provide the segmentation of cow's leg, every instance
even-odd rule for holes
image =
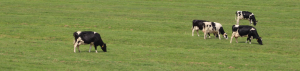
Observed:
[[[232,43],[232,40],[235,34],[235,32],[233,32],[231,38],[230,43]]]
[[[89,52],[90,52],[92,45],[91,43],[90,45]]]
[[[249,44],[251,44],[251,39],[249,37]]]
[[[219,32],[219,30],[217,34],[219,38],[221,41],[221,37]]]
[[[194,31],[195,31],[193,27],[192,29],[192,36],[194,36]]]
[[[97,47],[95,43],[94,45],[96,54],[97,52],[98,54],[97,50]],[[101,47],[101,46],[100,45],[100,47]]]
[[[252,21],[250,20],[249,19],[250,23],[249,23],[251,26]]]
[[[77,45],[78,52],[80,52],[79,45]]]
[[[78,43],[75,43],[74,46],[74,53],[76,53],[76,48],[78,45]]]
[[[211,38],[211,37],[210,33],[207,33],[206,38],[209,37],[207,38]]]
[[[216,39],[218,37],[216,33],[213,33]]]
[[[238,37],[234,37],[236,38],[236,43],[238,43],[238,39],[237,41]]]
[[[236,21],[237,21],[236,25],[239,25],[239,17],[237,17]]]
[[[204,33],[204,39],[206,39],[207,35],[207,33]]]
[[[76,47],[78,48],[78,52],[80,52],[79,45]]]
[[[196,30],[198,36],[200,36],[198,30]]]
[[[249,44],[251,44],[251,36],[248,36],[248,37],[246,42],[246,44],[249,39]]]

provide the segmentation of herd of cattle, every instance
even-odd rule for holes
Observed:
[[[232,27],[232,34],[231,38],[230,43],[232,43],[233,36],[234,37],[236,38],[236,42],[238,43],[237,38],[240,37],[248,37],[246,41],[246,44],[249,39],[249,44],[251,44],[251,36],[253,40],[253,38],[256,38],[258,43],[261,45],[264,45],[262,44],[262,40],[259,36],[255,27],[251,26],[245,25],[239,25],[239,20],[244,19],[245,19],[250,21],[250,25],[253,23],[254,26],[256,26],[257,22],[253,13],[246,11],[236,11],[236,16],[235,18],[237,22],[235,26],[234,24]],[[202,31],[204,34],[204,39],[206,39],[208,34],[209,39],[210,37],[210,33],[214,34],[216,36],[214,37],[219,37],[219,39],[222,39],[218,36],[220,36],[220,34],[222,34],[224,38],[228,39],[227,35],[224,30],[221,24],[216,22],[211,22],[204,20],[193,20],[192,32],[192,36],[194,36],[194,31],[196,31],[198,36],[199,36],[198,30],[202,30]]]
[[[252,24],[255,26],[256,26],[257,22],[253,13],[246,11],[236,11],[236,16],[235,18],[237,22],[235,26],[234,24],[232,27],[232,34],[230,42],[231,44],[234,36],[236,39],[236,43],[238,43],[237,38],[240,37],[248,37],[246,41],[246,44],[249,39],[249,44],[251,44],[251,39],[256,38],[258,43],[263,46],[261,36],[260,38],[255,27],[251,26],[245,25],[239,25],[239,20],[245,19],[250,21],[250,25]],[[92,46],[94,46],[96,54],[97,52],[97,46],[100,46],[103,51],[106,52],[106,45],[102,40],[100,34],[92,31],[78,31],[73,33],[74,38],[74,53],[76,53],[76,47],[77,47],[79,52],[80,52],[79,47],[80,45],[89,44],[90,44],[90,46],[89,53],[90,51]],[[194,31],[196,31],[198,36],[199,36],[198,30],[202,30],[202,31],[204,34],[204,38],[205,40],[208,36],[210,39],[210,33],[214,34],[215,37],[219,37],[219,39],[221,39],[220,34],[226,39],[228,39],[227,32],[226,34],[221,24],[216,22],[211,22],[204,20],[193,20],[192,32],[192,36],[194,36]]]

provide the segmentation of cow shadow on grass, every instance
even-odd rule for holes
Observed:
[[[91,52],[87,51],[79,51],[81,52],[76,51],[76,53],[97,53],[94,51],[89,51]],[[100,51],[97,52],[99,53],[104,53],[102,50]]]
[[[249,42],[246,43],[245,41],[240,41],[237,43],[244,44],[249,44]],[[251,44],[260,44],[256,42],[255,42],[251,42]]]

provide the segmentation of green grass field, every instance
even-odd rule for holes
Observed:
[[[300,71],[299,41],[300,37],[299,27],[300,25],[300,0],[250,0],[246,1],[238,0],[209,0],[205,1],[193,0],[1,0],[0,4],[0,71],[96,71],[209,71],[266,71],[272,70],[287,71]],[[229,37],[232,35],[231,26],[236,23],[234,18],[236,10],[248,11],[253,12],[259,22],[256,27],[258,34],[262,37],[264,45],[259,45],[254,39],[251,44],[245,43],[247,37],[239,38],[239,43],[229,43],[230,38],[227,40],[222,37],[222,40],[211,38],[204,40],[202,31],[200,37],[191,35],[192,20],[201,19],[221,23]],[[103,40],[107,45],[108,52],[104,52],[98,47],[98,53],[95,53],[94,49],[89,53],[89,45],[84,45],[80,46],[81,52],[73,53],[73,33],[76,31],[94,31],[100,33]],[[248,20],[241,20],[240,25],[249,25]]]

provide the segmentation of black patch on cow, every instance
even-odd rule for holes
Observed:
[[[236,16],[241,16],[241,12],[237,12],[239,11],[235,12]]]
[[[253,13],[246,11],[242,11],[243,16],[243,18],[248,19],[249,19],[249,16]]]
[[[204,28],[205,28],[205,24],[202,22],[209,22],[205,20],[193,20],[193,27],[192,25],[193,29],[195,25],[196,26],[201,30]]]
[[[234,26],[236,25],[233,25],[232,28],[232,32],[236,32],[238,29],[239,28]]]
[[[79,35],[80,38],[81,36],[81,39],[85,42],[83,43],[90,44],[92,41],[93,43],[96,38],[94,34],[94,32],[90,31],[85,31],[87,32],[81,32]]]
[[[74,39],[75,37],[75,43],[79,37],[78,33],[76,31],[74,34],[73,32]]]
[[[216,27],[214,22],[211,22],[213,30],[216,31]]]
[[[240,36],[244,36],[249,34],[250,33],[250,29],[238,29],[238,32]]]
[[[223,28],[224,27],[220,27],[219,31],[221,35],[222,33],[222,36],[225,32]]]

